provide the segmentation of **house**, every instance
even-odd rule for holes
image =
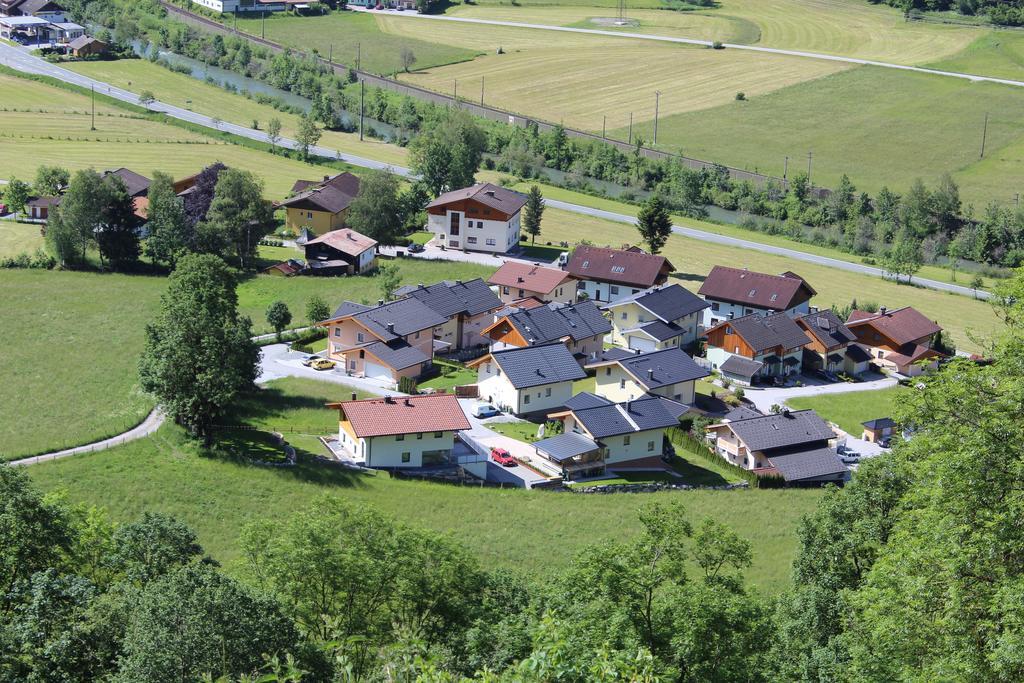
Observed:
[[[478,372],[478,395],[500,409],[517,415],[550,411],[563,406],[573,396],[573,382],[585,378],[586,374],[563,343],[554,342],[550,344],[494,351],[469,363],[468,367],[475,367]]]
[[[756,473],[760,476],[780,476],[788,483],[819,483],[843,481],[848,477],[848,471],[832,446],[835,436],[831,428],[812,410],[792,411],[784,410],[779,414],[761,415],[736,414],[706,428],[709,438],[714,441],[714,450],[724,459],[733,464]]]
[[[935,368],[945,354],[933,348],[934,343],[942,328],[915,309],[909,306],[891,311],[881,306],[877,313],[856,310],[851,313],[846,324],[856,337],[858,342],[865,347],[873,363],[906,376],[915,376],[921,374],[925,368]]]
[[[539,307],[519,310],[499,316],[493,324],[483,330],[482,334],[491,340],[491,350],[498,350],[511,347],[522,347],[546,344],[555,341],[562,341],[582,364],[595,357],[602,352],[604,336],[611,330],[611,325],[593,301],[583,301],[572,305],[549,304]]]
[[[498,294],[502,302],[511,304],[522,299],[533,298],[543,302],[574,303],[576,294],[576,285],[571,275],[562,270],[514,261],[506,261],[486,282],[498,288]]]
[[[53,22],[51,25],[51,41],[66,44],[85,35],[85,28],[77,23],[71,22]]]
[[[830,310],[819,311],[812,308],[811,312],[801,315],[794,320],[804,330],[810,340],[804,351],[803,364],[805,369],[821,369],[835,373],[844,372],[849,375],[858,375],[867,370],[867,354],[854,343],[856,337],[850,329]]]
[[[103,178],[114,177],[119,177],[124,183],[129,196],[135,198],[147,196],[151,181],[150,179],[124,167],[113,170],[103,172]]]
[[[219,13],[275,12],[284,11],[292,7],[304,10],[308,5],[308,0],[192,0],[193,3]]]
[[[440,243],[449,248],[496,253],[504,253],[518,244],[520,236],[520,213],[527,200],[526,195],[489,183],[479,183],[470,187],[446,192],[427,204],[426,210],[428,215],[427,230],[435,234]]]
[[[30,16],[10,16],[8,17],[0,17],[0,38],[17,41],[26,44],[39,44],[48,42],[49,38],[50,22],[46,19]]]
[[[609,469],[662,469],[666,428],[678,426],[680,417],[688,410],[686,406],[659,396],[646,396],[636,400],[617,403],[596,395],[584,392],[575,396],[566,403],[565,410],[549,414],[547,418],[561,421],[564,429],[562,434],[538,441],[534,445],[538,456],[545,458],[561,468],[565,479],[599,476]]]
[[[610,400],[619,402],[637,399],[647,394],[662,396],[683,404],[693,404],[695,400],[695,382],[710,375],[709,371],[696,364],[691,357],[679,348],[670,348],[663,350],[639,354],[594,365],[596,384],[595,393]]]
[[[376,241],[351,229],[343,228],[337,230],[333,230],[307,241],[303,245],[309,272],[315,275],[353,275],[367,272],[376,268]]]
[[[882,443],[887,443],[896,432],[896,424],[894,420],[887,417],[870,420],[862,423],[863,429],[861,439],[868,442],[877,444]]]
[[[724,321],[758,313],[766,314],[782,311],[794,317],[809,312],[809,300],[817,293],[803,278],[789,271],[779,276],[755,272],[744,269],[721,266],[714,266],[697,292],[711,305],[705,314],[704,327],[710,328]]]
[[[707,302],[677,284],[663,285],[621,298],[602,307],[610,313],[612,327],[611,340],[613,344],[646,352],[687,345],[696,341],[703,318],[703,311],[710,306]]]
[[[69,52],[74,56],[80,58],[106,56],[109,52],[109,45],[101,40],[83,35],[72,40],[68,45]]]
[[[756,313],[720,323],[707,331],[707,345],[706,356],[713,369],[721,371],[726,378],[738,384],[749,386],[756,378],[783,377],[801,372],[803,351],[809,340],[803,329],[786,313],[763,315]],[[740,358],[750,362],[736,361],[727,363],[732,358]]]
[[[455,395],[451,393],[403,397],[389,397],[348,401],[327,405],[339,411],[339,442],[355,461],[371,468],[415,468],[450,463],[457,432],[472,428]]]
[[[350,206],[358,194],[360,185],[357,177],[351,173],[346,172],[331,176],[324,176],[322,181],[297,180],[292,187],[293,196],[278,204],[286,210],[286,227],[296,233],[305,228],[317,235],[323,235],[328,232],[344,227],[346,217]]]
[[[636,247],[617,249],[578,245],[566,264],[567,271],[579,281],[579,291],[591,300],[608,303],[637,294],[642,290],[664,284],[674,268],[665,257],[649,254]]]
[[[435,351],[447,351],[485,345],[490,341],[482,331],[494,321],[494,312],[502,307],[500,299],[482,279],[445,281],[427,286],[421,284],[404,286],[395,290],[394,296],[398,298],[413,298],[446,318],[447,322],[434,330]]]
[[[403,378],[417,378],[429,367],[433,356],[435,328],[441,328],[448,319],[415,299],[408,298],[387,303],[380,301],[375,308],[349,301],[343,302],[328,319],[317,324],[328,328],[328,357],[338,362],[346,374],[376,379],[395,385]]]
[[[290,277],[301,273],[305,268],[305,264],[295,259],[290,259],[285,261],[275,264],[264,269],[261,272],[268,275],[279,277]]]
[[[66,16],[65,9],[57,3],[50,0],[22,0],[12,10],[12,16],[16,16],[35,17],[51,23],[60,23],[66,21]]]
[[[61,197],[43,196],[45,197],[33,197],[26,202],[25,207],[26,217],[36,221],[46,222],[50,214],[60,203]]]

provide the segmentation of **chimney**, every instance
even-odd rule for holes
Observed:
[[[789,418],[791,417],[791,413],[789,409],[784,407],[781,412],[781,413],[784,417]]]
[[[495,195],[495,191],[493,190],[489,190],[485,191],[485,194],[490,197],[494,197]]]
[[[880,315],[885,316],[888,309],[884,306],[880,306],[878,310]]]
[[[351,400],[353,400],[353,401],[357,400],[357,394],[356,392],[352,392],[351,395]]]
[[[647,370],[647,374],[648,380],[653,380],[654,373],[653,368],[648,368]]]
[[[641,354],[641,350],[639,349],[634,349],[634,353],[635,355],[639,355]]]
[[[395,402],[393,397],[389,395],[387,395],[384,400],[386,405],[387,404],[394,404]]]
[[[819,312],[819,310],[817,306],[809,306],[809,311],[812,315]]]
[[[425,285],[422,283],[418,283],[417,287],[420,289],[425,289]]]
[[[454,281],[456,286],[460,286],[463,284],[462,280],[458,279]]]
[[[412,407],[412,404],[410,398],[406,397],[404,400],[404,405],[408,407]]]
[[[387,330],[389,334],[395,334],[395,324],[393,323],[387,323]]]

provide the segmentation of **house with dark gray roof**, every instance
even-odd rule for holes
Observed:
[[[713,369],[722,371],[732,382],[747,386],[758,379],[790,376],[801,372],[804,349],[811,341],[802,328],[786,312],[767,315],[754,314],[723,322],[708,330],[706,356]],[[734,357],[744,359],[749,362],[729,360]]]
[[[564,343],[582,365],[597,358],[602,351],[604,337],[611,331],[611,325],[593,301],[587,300],[570,305],[552,304],[509,312],[499,316],[495,322],[483,330],[482,334],[490,339],[492,350],[540,345],[556,341]]]
[[[732,413],[720,422],[707,427],[708,437],[713,441],[715,450],[722,458],[735,465],[755,472],[760,476],[780,476],[788,483],[822,483],[844,481],[848,476],[848,470],[834,449],[835,433],[813,410],[791,411],[785,408],[781,413],[766,415],[749,415],[742,413]]]
[[[492,352],[469,363],[469,367],[476,368],[478,373],[477,383],[479,396],[504,411],[518,415],[550,411],[564,406],[573,394],[573,382],[585,378],[586,374],[565,345],[557,341],[546,345],[512,348]]]
[[[564,410],[548,414],[548,419],[562,421],[563,434],[539,441],[534,444],[537,454],[561,467],[566,478],[571,479],[600,474],[607,470],[661,469],[665,467],[662,457],[665,449],[665,429],[679,425],[679,418],[687,412],[687,406],[660,396],[646,396],[636,400],[616,403],[600,396],[583,393],[573,398]]]
[[[426,229],[435,234],[438,242],[447,248],[494,253],[504,253],[517,246],[520,238],[520,211],[526,203],[526,195],[489,183],[479,183],[472,186],[444,193],[428,204],[426,210],[428,218]]]
[[[349,207],[359,193],[360,185],[358,177],[348,172],[344,172],[333,176],[324,176],[322,181],[297,180],[293,186],[291,197],[278,204],[286,210],[286,227],[296,233],[305,230],[315,235],[322,235],[344,227]]]
[[[856,343],[856,335],[830,310],[819,311],[813,308],[810,312],[795,318],[795,322],[804,330],[809,340],[804,352],[804,368],[822,369],[835,373],[843,372],[855,376],[865,372],[868,364],[864,359],[865,353]],[[851,352],[851,346],[856,349]]]
[[[647,394],[662,396],[690,406],[695,402],[695,382],[710,375],[709,371],[699,365],[687,354],[679,348],[669,348],[663,350],[629,356],[594,365],[596,384],[595,393],[613,401],[625,401],[639,398]]]
[[[668,348],[685,346],[695,342],[700,333],[703,312],[710,304],[676,283],[648,289],[606,304],[602,308],[609,312],[612,326],[611,340],[613,344],[646,352]]]
[[[447,349],[458,349],[487,344],[491,340],[481,332],[493,322],[495,311],[505,306],[500,299],[481,278],[466,281],[458,280],[440,282],[429,286],[421,284],[400,287],[393,294],[398,298],[414,298],[448,319],[435,336],[436,340],[447,345]]]

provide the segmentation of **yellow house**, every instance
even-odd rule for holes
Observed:
[[[631,401],[649,395],[660,396],[687,405],[693,404],[695,400],[695,382],[710,375],[708,371],[696,364],[691,357],[677,347],[592,365],[596,373],[595,393],[613,402]]]
[[[604,309],[609,312],[612,325],[612,344],[645,352],[685,346],[695,341],[700,333],[699,324],[708,303],[677,284],[649,289],[605,305]]]
[[[293,196],[279,204],[286,210],[286,227],[297,233],[304,228],[319,236],[344,226],[349,207],[359,192],[359,179],[351,173],[346,172],[332,176],[325,176],[322,182],[302,180],[296,181],[292,188]]]

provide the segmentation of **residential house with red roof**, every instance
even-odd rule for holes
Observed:
[[[327,404],[339,411],[339,442],[346,453],[358,463],[370,468],[416,468],[450,463],[456,434],[460,431],[470,429],[471,425],[456,397],[450,393],[402,397],[389,397],[349,401]]]
[[[715,265],[697,292],[711,305],[705,313],[704,326],[709,329],[722,322],[756,313],[766,314],[783,311],[793,317],[809,312],[809,301],[817,293],[802,277],[789,271],[777,276],[751,271],[744,268],[735,268]]]
[[[846,324],[856,337],[857,342],[865,348],[875,364],[907,376],[917,376],[927,369],[937,367],[938,361],[946,355],[933,348],[937,335],[943,330],[940,326],[912,307],[908,306],[891,311],[882,306],[876,313],[858,310],[852,311]]]
[[[305,258],[310,272],[315,275],[353,275],[367,272],[376,268],[376,241],[349,228],[344,228],[328,232],[304,243]]]
[[[578,245],[566,264],[566,270],[579,281],[579,292],[587,298],[602,303],[609,303],[638,294],[643,290],[664,284],[675,268],[665,257],[650,254],[637,247],[617,249]]]
[[[347,172],[331,176],[324,176],[322,181],[297,180],[292,188],[293,196],[278,205],[286,209],[286,228],[298,233],[304,229],[315,235],[321,235],[343,227],[349,207],[358,194],[360,185],[358,177]]]
[[[427,230],[435,234],[440,244],[447,248],[495,253],[505,253],[518,244],[520,237],[520,213],[526,202],[526,195],[489,183],[479,183],[472,186],[444,193],[428,204],[426,210],[428,215]]]
[[[563,270],[515,261],[506,261],[486,282],[498,288],[498,295],[503,303],[512,304],[523,299],[533,298],[543,302],[573,303],[576,295],[576,285],[573,277]]]

